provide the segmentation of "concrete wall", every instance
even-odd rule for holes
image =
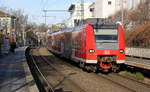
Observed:
[[[93,8],[95,8],[94,12],[94,16],[97,18],[106,18],[111,15],[115,13],[116,11],[116,0],[96,0],[95,3],[95,7]],[[109,4],[109,2],[110,2],[110,3]]]
[[[133,48],[129,47],[131,48],[126,48],[126,55],[133,56],[146,58],[150,58],[150,49],[146,48]]]
[[[93,13],[94,17],[99,18],[101,18],[102,14],[103,10],[102,12],[103,8],[102,10],[103,4],[103,0],[97,0],[95,1],[94,10],[94,15]]]

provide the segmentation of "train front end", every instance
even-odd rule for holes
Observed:
[[[93,40],[91,40],[91,42],[87,43],[88,47],[87,45],[88,52],[87,50],[87,57],[90,59],[95,60],[95,61],[97,64],[96,68],[94,68],[92,69],[97,69],[97,68],[103,70],[103,71],[107,71],[111,70],[115,72],[118,70],[119,70],[120,65],[125,63],[125,46],[124,35],[123,30],[120,24],[114,23],[105,23],[101,24],[97,24],[92,26],[93,27],[93,31],[92,29],[91,33],[87,32],[90,36],[86,38],[91,39],[93,38]],[[91,44],[92,43],[94,44]]]

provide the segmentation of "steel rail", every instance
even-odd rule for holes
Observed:
[[[121,84],[111,79],[106,77],[107,76],[99,75],[98,76],[103,78],[119,86],[127,89],[133,92],[137,92],[136,91],[132,89]],[[97,75],[97,74],[96,73],[96,75]]]
[[[103,76],[101,76],[95,73],[92,73],[98,75],[99,78],[99,76],[113,83],[114,84],[118,85],[119,86],[127,89],[133,92],[137,92],[136,91],[123,85],[112,80]],[[45,59],[46,62],[53,67],[55,67],[47,61],[44,57],[41,58]],[[73,66],[69,64],[68,64],[66,65]]]
[[[136,82],[145,86],[150,87],[150,84],[145,83],[132,78],[121,75],[116,73],[112,73],[112,75],[121,76],[119,77],[125,78],[132,81]]]
[[[128,90],[133,91],[131,92],[135,92],[137,91],[129,87],[125,86],[124,85],[113,80],[107,77],[102,75],[98,75],[98,76],[103,78],[119,86],[127,89]],[[125,79],[131,80],[135,82],[139,82],[138,83],[143,85],[150,86],[150,85],[146,84],[142,82],[137,81],[133,79],[123,76],[122,76],[118,74],[113,73],[112,76],[114,74],[123,78],[127,78]],[[41,56],[41,59],[42,57],[44,61],[53,68],[57,71],[59,71],[49,62],[48,61],[45,57]],[[97,74],[96,73],[96,75],[97,75]]]
[[[134,79],[123,76],[115,73],[112,73],[109,77],[108,75],[106,76],[101,74],[100,76],[100,74],[97,76],[102,77],[103,77],[103,78],[112,82],[116,84],[125,88],[134,92],[135,92],[137,91],[129,87],[125,86],[122,84],[117,82],[110,78],[108,78],[114,75],[124,78],[128,80],[129,80],[133,81],[141,85],[148,87],[150,87],[150,85],[142,82],[140,82]]]
[[[66,77],[66,75],[65,75],[59,72],[61,71],[58,70],[49,62],[48,61],[46,58],[40,55],[40,56],[44,61],[46,63],[52,67],[52,68],[63,76]],[[77,83],[71,82],[82,90],[81,92],[87,92],[76,84]],[[73,80],[67,79],[71,81]]]
[[[38,67],[38,66],[35,61],[32,55],[31,54],[32,61],[34,64],[37,70],[40,74],[44,80],[45,82],[48,86],[48,88],[52,89],[51,90],[50,92],[55,92],[53,88],[44,75],[40,70]]]
[[[101,77],[103,77],[104,79],[106,79],[117,85],[118,85],[124,88],[125,88],[133,92],[136,92],[136,91],[121,84],[118,83],[108,78],[105,78],[104,76],[101,76]],[[41,56],[45,61],[47,63],[50,65],[55,69],[55,67],[52,64],[50,64],[47,59],[45,59],[44,57]],[[57,70],[57,69],[56,69]],[[97,75],[97,74],[96,74]],[[100,76],[100,75],[99,75]]]

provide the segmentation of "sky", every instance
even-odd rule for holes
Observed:
[[[29,16],[29,20],[30,22],[34,22],[38,24],[43,23],[44,23],[44,12],[41,10],[46,9],[48,9],[53,10],[51,9],[58,10],[67,10],[71,4],[71,3],[80,2],[80,0],[0,0],[0,6],[2,7],[6,7],[11,8],[17,10],[18,10],[18,9],[23,11],[23,12]],[[61,22],[68,19],[69,17],[69,13],[67,12],[48,12],[47,15],[48,16],[50,17],[47,17],[47,24],[49,25]],[[86,2],[91,2],[95,0],[93,0],[83,0]],[[56,19],[55,17],[56,15]]]

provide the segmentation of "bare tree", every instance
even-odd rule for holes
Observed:
[[[129,10],[123,10],[124,14],[124,24],[123,22],[125,30],[127,28],[127,24],[128,26],[131,22],[132,25],[132,28],[136,27],[137,25],[146,24],[150,23],[150,11],[149,13],[150,9],[150,2],[148,1],[144,1],[146,2],[141,2],[137,7],[137,8]],[[116,21],[114,22],[122,20],[121,19],[121,11],[119,11],[114,14],[115,15],[109,16],[108,20],[111,21]]]
[[[42,32],[46,32],[48,30],[48,26],[44,24],[40,24],[39,26],[38,24],[38,30],[36,31]]]
[[[128,18],[130,19],[128,20],[135,22],[137,24],[142,25],[140,24],[145,24],[150,23],[150,11],[149,13],[150,9],[150,2],[148,1],[144,2],[143,2],[139,4],[137,8],[131,11]]]
[[[131,46],[146,47],[150,47],[150,20],[150,4],[149,0],[148,0],[144,2],[141,2],[137,7],[137,8],[130,10],[124,10],[124,25],[125,31],[127,27],[128,29],[128,25],[130,25],[130,23],[132,27],[129,29],[132,31],[126,31],[126,42],[127,46]],[[107,19],[110,21],[114,21],[121,20],[121,11],[118,11],[117,13],[112,16],[111,16]]]

